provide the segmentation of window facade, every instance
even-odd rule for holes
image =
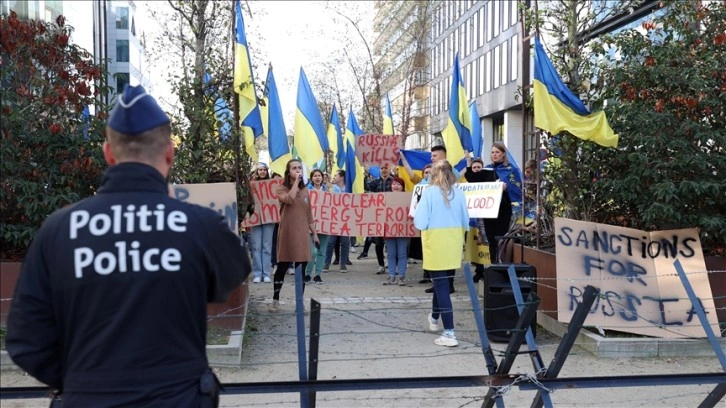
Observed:
[[[116,7],[116,29],[129,29],[129,7]]]
[[[129,40],[116,40],[116,62],[129,62]]]

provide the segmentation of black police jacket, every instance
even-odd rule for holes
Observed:
[[[156,169],[140,163],[122,163],[107,169],[97,194],[54,213],[45,221],[29,249],[14,295],[8,319],[6,347],[14,363],[51,388],[62,389],[64,406],[140,406],[191,406],[199,391],[199,377],[207,370],[206,343],[207,302],[224,302],[231,291],[240,285],[250,272],[249,255],[221,216],[209,209],[169,198],[166,181]]]

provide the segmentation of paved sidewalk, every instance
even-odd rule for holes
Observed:
[[[307,284],[304,296],[307,309],[311,298],[322,303],[319,345],[318,379],[355,379],[483,375],[487,372],[471,305],[461,271],[457,271],[453,300],[458,347],[448,348],[434,345],[435,334],[427,331],[426,317],[430,310],[431,295],[424,292],[428,285],[418,283],[422,276],[421,264],[409,265],[406,287],[382,285],[388,275],[376,275],[377,263],[372,250],[367,260],[355,260],[355,253],[348,273],[340,273],[337,267],[322,275],[323,284]],[[223,383],[298,381],[297,330],[294,302],[294,276],[287,275],[281,295],[281,310],[275,314],[268,311],[272,293],[272,283],[250,284],[250,304],[241,365],[216,369]],[[695,407],[704,399],[714,386],[659,386],[653,387],[560,390],[551,395],[555,407]],[[487,391],[486,387],[329,392],[317,392],[317,407],[478,407]],[[559,377],[601,376],[722,372],[716,357],[603,359],[576,347],[566,362]],[[300,407],[300,394],[279,392],[274,394],[222,395],[222,407]],[[538,329],[536,342],[546,365],[552,359],[560,338]],[[513,387],[503,399],[507,407],[528,407],[536,393]],[[19,373],[2,372],[2,387],[32,385],[34,381]],[[532,374],[533,370],[529,357],[522,355],[515,360],[511,373]],[[4,401],[1,407],[45,407],[46,401]],[[493,343],[495,356],[499,362],[507,344]],[[305,315],[306,335],[310,322],[309,312]]]

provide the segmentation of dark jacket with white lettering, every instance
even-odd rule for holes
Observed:
[[[108,168],[96,195],[54,213],[46,220],[29,249],[14,295],[8,319],[6,347],[14,362],[37,379],[55,389],[63,389],[63,406],[198,406],[200,376],[207,370],[206,343],[207,302],[224,302],[231,291],[240,285],[250,272],[249,256],[223,218],[210,209],[185,203],[169,196],[165,180],[156,169],[140,163],[124,163]]]

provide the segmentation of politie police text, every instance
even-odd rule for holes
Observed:
[[[133,204],[125,206],[116,205],[110,206],[110,211],[92,214],[85,210],[72,211],[70,218],[69,239],[74,240],[79,237],[79,233],[84,231],[98,237],[112,235],[132,237],[126,234],[135,234],[147,232],[168,230],[181,233],[186,232],[188,219],[184,212],[176,210],[166,213],[164,204],[158,204],[151,210],[146,204],[137,207]],[[175,248],[141,248],[138,240],[119,240],[114,243],[114,250],[96,253],[92,247],[79,247],[74,250],[75,278],[82,278],[85,269],[92,266],[93,270],[100,275],[107,275],[117,270],[121,272],[158,271],[179,271],[182,257],[180,251]]]

